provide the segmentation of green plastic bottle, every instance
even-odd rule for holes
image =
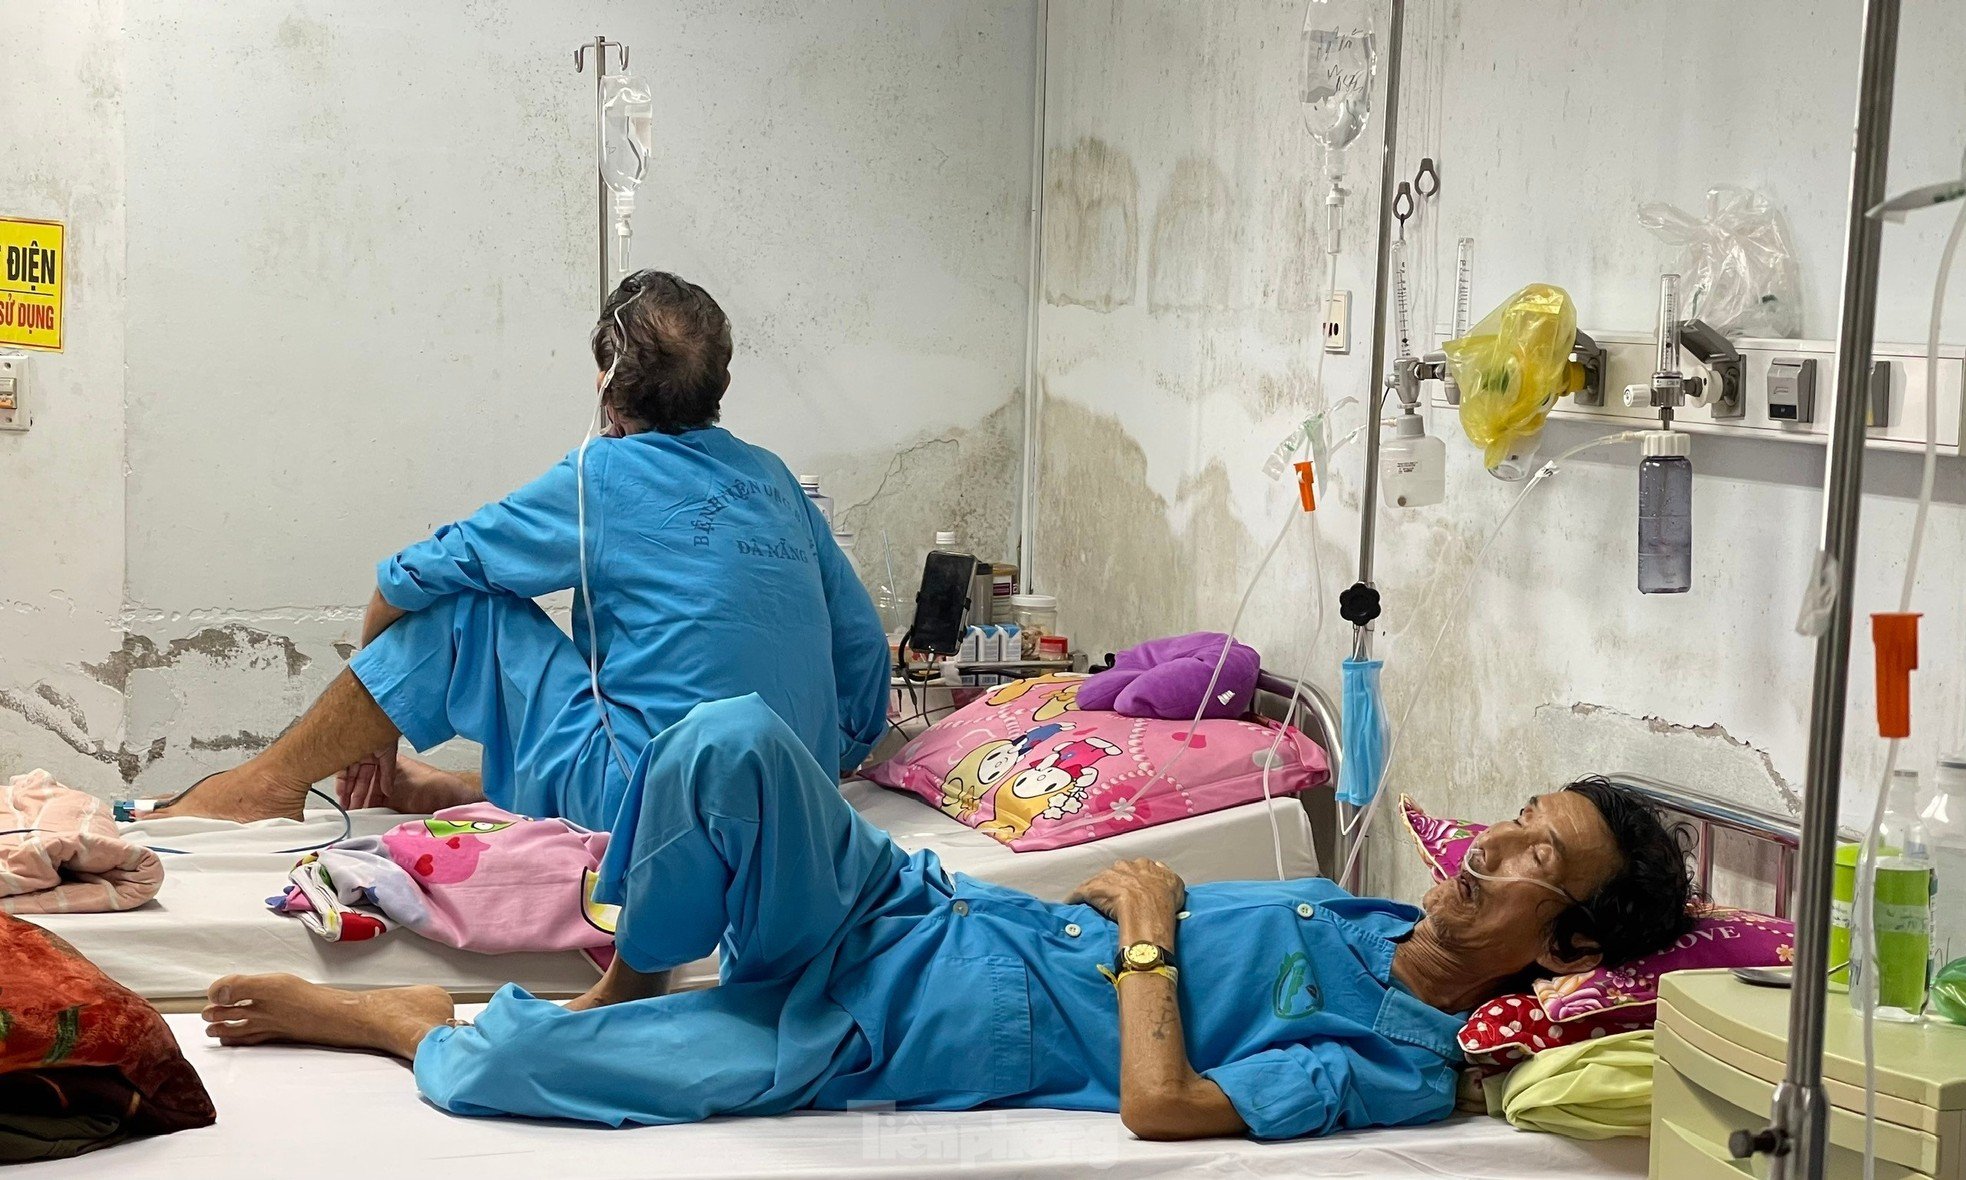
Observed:
[[[1952,961],[1939,970],[1933,981],[1930,993],[1930,1004],[1932,1009],[1945,1019],[1956,1024],[1966,1025],[1966,956]]]

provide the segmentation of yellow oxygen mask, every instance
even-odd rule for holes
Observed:
[[[1466,334],[1441,346],[1462,396],[1458,411],[1464,432],[1482,451],[1485,468],[1500,479],[1517,480],[1527,475],[1547,417],[1558,396],[1584,388],[1584,368],[1570,359],[1576,342],[1576,312],[1572,300],[1562,288],[1533,282],[1510,297]]]

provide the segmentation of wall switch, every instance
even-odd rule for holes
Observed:
[[[1324,350],[1328,353],[1345,354],[1350,353],[1350,319],[1351,291],[1335,291],[1327,303],[1322,329]]]
[[[1767,382],[1768,413],[1771,420],[1779,422],[1809,423],[1814,421],[1814,411],[1817,363],[1815,358],[1777,357],[1771,361]]]
[[[0,431],[24,432],[32,426],[32,417],[28,397],[27,356],[22,353],[0,353]]]
[[[1892,410],[1893,365],[1889,361],[1879,359],[1872,362],[1869,378],[1866,384],[1868,403],[1866,410],[1866,426],[1873,428],[1888,428],[1894,425]]]

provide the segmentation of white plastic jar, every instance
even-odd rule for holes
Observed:
[[[1033,659],[1037,657],[1039,639],[1045,636],[1056,634],[1058,629],[1058,602],[1055,596],[1039,594],[1018,594],[1011,597],[1011,622],[1019,628],[1022,658]]]

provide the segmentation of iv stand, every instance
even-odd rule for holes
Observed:
[[[1385,392],[1379,383],[1385,369],[1386,311],[1389,293],[1390,255],[1393,235],[1399,89],[1403,38],[1404,0],[1390,0],[1384,131],[1380,185],[1374,320],[1365,447],[1366,469],[1361,509],[1358,583],[1348,597],[1362,589],[1371,606],[1361,619],[1345,614],[1354,625],[1352,658],[1370,659],[1374,621],[1378,613],[1373,577],[1381,436],[1381,413]],[[1339,834],[1337,855],[1341,866],[1350,860],[1353,840],[1362,838],[1354,826],[1359,809],[1341,802],[1338,806]],[[1348,891],[1359,892],[1366,870],[1366,855],[1361,850],[1349,879],[1337,883]]]
[[[1813,581],[1827,584],[1833,595],[1816,644],[1795,921],[1795,954],[1785,1077],[1773,1095],[1770,1125],[1758,1133],[1736,1132],[1729,1145],[1736,1158],[1769,1155],[1771,1180],[1821,1180],[1826,1166],[1828,1099],[1822,1080],[1822,1048],[1827,986],[1827,947],[1846,708],[1854,568],[1857,551],[1868,399],[1882,225],[1866,213],[1884,199],[1901,0],[1867,0],[1864,12],[1850,205],[1848,215],[1834,389],[1836,401],[1828,450],[1821,546]]]
[[[597,34],[592,42],[580,44],[573,52],[577,73],[585,72],[586,59],[591,49],[594,61],[596,151],[595,164],[596,168],[598,219],[597,235],[599,298],[597,309],[605,306],[613,285],[610,280],[609,252],[611,193],[605,179],[604,164],[606,149],[604,78],[607,74],[607,56],[610,49],[616,51],[618,69],[627,71],[629,63],[629,46]]]

